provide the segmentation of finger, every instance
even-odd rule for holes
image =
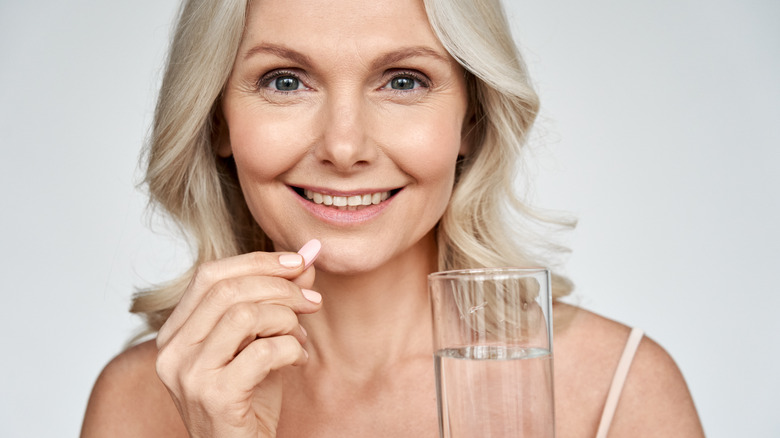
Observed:
[[[227,311],[214,328],[203,341],[199,354],[203,358],[202,366],[209,369],[216,369],[224,366],[235,358],[244,348],[257,339],[277,336],[290,335],[296,338],[299,343],[303,344],[306,340],[296,314],[287,306],[251,303],[244,302],[233,306]]]
[[[232,306],[243,302],[250,303],[275,304],[288,307],[295,313],[314,313],[321,307],[321,296],[316,292],[308,290],[303,290],[288,280],[275,277],[255,277],[230,278],[217,283],[202,300],[183,324],[177,333],[177,337],[183,345],[193,345],[202,342],[214,328],[218,322]]]
[[[293,284],[294,283],[303,289],[311,289],[313,286],[315,278],[315,267],[311,266],[303,271],[299,276],[292,280]]]
[[[229,278],[253,275],[263,275],[276,276],[284,278],[294,278],[302,272],[304,263],[303,258],[299,256],[298,265],[293,265],[295,254],[286,254],[255,252],[201,264],[197,269],[183,297],[158,333],[157,341],[158,347],[166,344],[172,334],[176,332],[209,290],[216,284],[221,281]]]
[[[303,364],[307,361],[308,355],[300,343],[293,336],[288,335],[258,339],[251,343],[238,354],[235,359],[225,367],[225,374],[231,387],[248,391],[261,383],[271,371],[278,370],[286,366]]]
[[[304,254],[286,253],[272,253],[256,252],[205,263],[198,267],[183,297],[158,333],[157,341],[158,347],[166,344],[172,334],[176,332],[205,294],[216,283],[227,278],[254,275],[265,275],[291,279],[296,278],[317,255],[321,246],[317,240],[315,244],[307,243],[302,249]]]

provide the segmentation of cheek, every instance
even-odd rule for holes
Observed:
[[[388,153],[393,155],[394,161],[407,173],[419,183],[430,184],[439,183],[451,189],[455,166],[461,143],[461,122],[453,117],[445,117],[446,113],[442,112],[428,117],[421,117],[411,120],[401,129],[389,126],[385,130],[386,138],[393,138],[392,143],[395,147],[389,148]]]
[[[300,119],[294,120],[290,118],[283,117],[271,118],[258,116],[254,118],[250,112],[233,119],[230,124],[230,140],[233,154],[239,175],[241,179],[250,178],[256,181],[265,181],[273,178],[295,166],[305,152],[305,139],[301,138]]]

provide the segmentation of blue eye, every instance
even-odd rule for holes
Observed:
[[[399,91],[413,91],[419,88],[429,88],[429,81],[423,76],[411,71],[402,71],[393,76],[383,88]]]
[[[390,82],[390,88],[398,90],[410,90],[415,88],[415,80],[411,78],[407,77],[395,77]]]
[[[267,73],[260,78],[258,80],[256,84],[258,90],[263,90],[280,93],[290,93],[307,90],[309,89],[301,78],[298,72],[285,69],[279,69]]]
[[[280,91],[294,91],[299,89],[301,84],[299,79],[295,77],[291,76],[279,76],[273,81],[274,88]]]

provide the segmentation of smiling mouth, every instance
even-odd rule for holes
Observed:
[[[395,189],[388,191],[345,196],[341,196],[326,194],[307,189],[296,187],[292,187],[295,192],[300,196],[315,204],[327,206],[346,211],[354,211],[362,209],[372,205],[377,205],[391,198],[402,189]]]

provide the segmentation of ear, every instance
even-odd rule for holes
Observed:
[[[232,156],[232,147],[230,142],[230,138],[228,126],[220,107],[216,112],[213,123],[213,137],[212,142],[215,153],[222,158],[226,158]]]

